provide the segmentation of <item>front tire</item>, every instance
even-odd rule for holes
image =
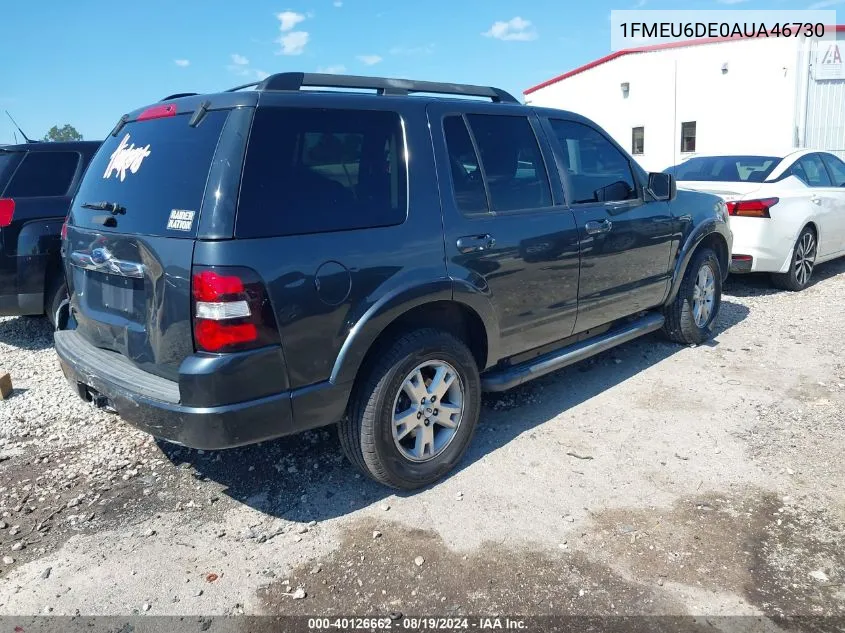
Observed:
[[[696,252],[685,273],[678,294],[674,301],[664,309],[665,321],[663,329],[666,336],[672,341],[683,344],[700,344],[712,337],[721,302],[722,286],[722,276],[721,267],[716,253],[707,247]]]
[[[481,390],[478,369],[474,357],[464,343],[449,333],[433,329],[421,329],[403,335],[387,346],[356,387],[348,413],[339,425],[340,444],[348,459],[363,472],[377,481],[391,487],[410,490],[426,486],[436,481],[453,469],[463,456],[473,436],[480,412]]]
[[[794,292],[803,290],[809,285],[814,269],[817,252],[817,238],[814,230],[809,226],[804,228],[795,245],[788,272],[772,274],[772,282],[776,287]]]

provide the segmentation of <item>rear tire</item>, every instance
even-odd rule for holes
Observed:
[[[814,269],[817,250],[817,237],[815,231],[807,225],[802,231],[794,247],[788,273],[777,273],[771,275],[772,283],[778,288],[794,292],[800,291],[806,288],[810,283]]]
[[[480,413],[481,389],[478,368],[471,352],[463,342],[452,335],[436,329],[420,329],[403,335],[385,347],[355,389],[348,412],[339,425],[340,444],[348,459],[365,474],[387,486],[409,490],[424,487],[436,481],[453,469],[463,456],[473,436]]]
[[[45,294],[45,313],[48,319],[55,329],[64,329],[67,320],[65,316],[58,314],[64,308],[63,304],[65,303],[68,297],[68,292],[66,283],[63,275],[59,275],[48,284],[48,290]]]
[[[715,252],[707,247],[696,252],[685,273],[677,296],[673,302],[664,308],[665,322],[663,328],[664,334],[672,341],[683,344],[700,344],[712,337],[721,304],[722,284],[722,273],[719,261]]]

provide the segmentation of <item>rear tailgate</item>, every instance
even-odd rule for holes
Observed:
[[[94,346],[120,353],[147,371],[175,381],[180,363],[194,351],[191,326],[191,271],[193,250],[211,165],[230,110],[208,111],[198,125],[191,126],[191,113],[131,121],[107,138],[93,159],[72,205],[65,251],[72,317],[76,320],[78,333]]]

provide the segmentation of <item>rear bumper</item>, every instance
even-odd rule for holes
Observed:
[[[113,411],[133,426],[157,437],[193,448],[213,450],[237,447],[272,439],[337,421],[342,412],[335,417],[336,407],[325,408],[327,401],[340,402],[340,388],[332,386],[323,393],[332,398],[315,398],[312,389],[307,393],[285,392],[233,404],[206,407],[181,404],[179,384],[143,371],[119,354],[95,348],[74,331],[56,332],[55,345],[63,372],[71,385],[80,397],[96,406]],[[295,424],[293,417],[294,403],[299,400],[300,424]],[[306,402],[315,404],[305,411],[301,405]]]
[[[734,239],[732,252],[734,256],[742,256],[751,257],[751,263],[750,267],[742,261],[736,263],[732,260],[731,271],[736,273],[765,272],[774,273],[787,271],[792,254],[792,250],[796,236],[792,235],[791,227],[785,227],[771,219],[765,219],[738,217],[731,217],[730,221]]]

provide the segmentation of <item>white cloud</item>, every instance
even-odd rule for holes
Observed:
[[[345,66],[341,64],[336,65],[332,65],[324,67],[319,67],[317,71],[318,73],[333,74],[344,74],[347,70]]]
[[[276,16],[280,23],[279,27],[282,34],[276,41],[282,48],[276,54],[291,55],[298,55],[302,54],[310,38],[309,32],[303,31],[294,31],[295,26],[304,21],[309,17],[314,17],[310,13],[307,15],[288,10],[277,14]]]
[[[356,58],[366,65],[371,66],[379,63],[384,59],[378,55],[360,55]]]
[[[277,41],[281,46],[281,50],[276,54],[291,55],[298,55],[302,54],[310,38],[309,33],[304,31],[293,31],[281,36]]]
[[[290,31],[298,24],[304,21],[307,17],[303,14],[297,13],[293,11],[285,11],[275,15],[280,22],[280,30],[284,32]]]
[[[845,0],[821,0],[814,3],[809,6],[808,9],[813,10],[825,9],[845,3]]]
[[[188,67],[190,64],[190,60],[186,59],[175,59],[174,61],[175,65],[179,66],[180,67]]]
[[[248,57],[235,53],[230,55],[232,63],[226,66],[228,70],[236,75],[252,79],[262,80],[270,74],[260,69],[251,68]]]
[[[343,4],[342,0],[336,0],[333,2],[333,6],[339,8],[343,6]]]
[[[487,32],[482,33],[482,35],[506,41],[529,41],[537,39],[538,35],[532,27],[532,23],[518,16],[508,21],[496,21]]]

